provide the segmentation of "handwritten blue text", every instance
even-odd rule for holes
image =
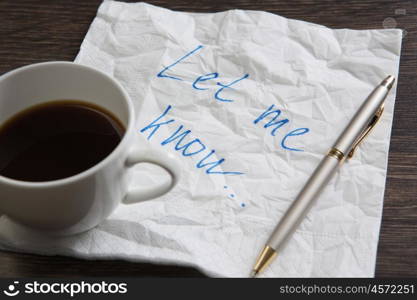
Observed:
[[[193,138],[189,136],[191,134],[191,130],[186,130],[183,125],[179,125],[175,131],[161,142],[161,145],[164,146],[172,143],[175,150],[180,152],[185,157],[194,156],[201,153],[205,156],[200,156],[200,160],[195,164],[197,169],[206,168],[205,171],[208,174],[239,175],[243,174],[242,172],[230,171],[224,171],[218,168],[225,162],[224,158],[217,160],[212,158],[215,153],[215,150],[208,150],[205,144],[198,138]],[[175,122],[174,118],[165,121],[161,121],[168,113],[173,106],[169,105],[162,114],[146,126],[139,131],[142,133],[149,131],[147,139],[150,140],[159,129],[162,126]]]

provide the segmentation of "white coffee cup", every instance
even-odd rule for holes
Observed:
[[[88,170],[67,178],[44,182],[30,182],[20,181],[0,176],[0,212],[6,215],[14,221],[29,227],[55,234],[74,234],[93,228],[110,215],[121,202],[133,203],[151,199],[167,193],[179,179],[180,170],[178,161],[172,154],[153,148],[149,145],[139,145],[136,140],[134,109],[128,95],[119,83],[104,73],[89,67],[69,62],[47,62],[19,68],[0,77],[0,126],[17,113],[34,105],[55,100],[80,100],[98,105],[113,113],[125,126],[126,132],[118,146],[103,160]],[[146,162],[158,165],[167,170],[173,180],[155,186],[142,189],[128,190],[129,167],[142,162]]]

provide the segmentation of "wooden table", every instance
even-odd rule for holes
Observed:
[[[389,159],[389,164],[382,224],[375,275],[380,277],[407,276],[417,277],[417,31],[417,4],[413,1],[371,1],[357,0],[343,1],[309,0],[298,1],[254,0],[221,1],[211,0],[156,0],[149,3],[177,10],[199,12],[214,12],[237,8],[246,9],[264,10],[284,16],[322,24],[333,28],[374,29],[394,26],[405,29],[407,33],[403,40],[400,72]],[[0,74],[23,65],[52,60],[73,60],[97,10],[101,0],[82,1],[68,0],[0,0]],[[86,261],[63,257],[50,257],[4,252],[0,252],[0,277],[41,276],[67,277],[84,276],[204,276],[196,270],[178,267],[116,261]]]

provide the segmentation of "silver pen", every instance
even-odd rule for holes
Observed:
[[[394,77],[390,75],[383,80],[370,94],[353,117],[336,142],[327,154],[322,160],[278,224],[266,244],[263,250],[260,254],[256,262],[251,275],[255,276],[264,270],[276,256],[278,251],[289,238],[303,219],[313,204],[315,199],[344,161],[352,156],[357,146],[369,133],[380,118],[384,108],[384,101],[395,81]]]

